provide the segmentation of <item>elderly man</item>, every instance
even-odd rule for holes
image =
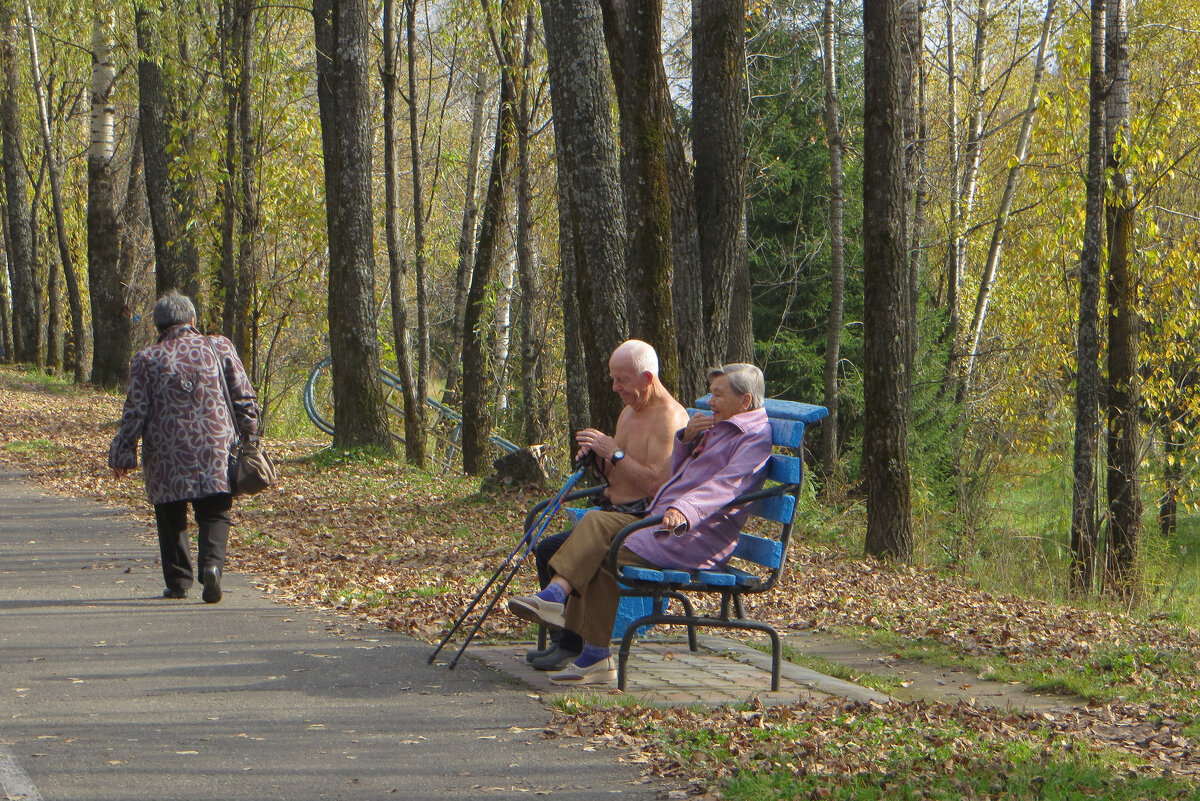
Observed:
[[[763,408],[764,382],[762,372],[752,364],[731,364],[709,370],[712,415],[696,415],[673,439],[672,474],[654,498],[646,515],[663,515],[661,527],[634,531],[619,551],[618,564],[691,570],[723,566],[730,559],[749,509],[725,509],[734,499],[763,485],[765,464],[771,452],[771,427]],[[605,684],[617,678],[609,647],[620,594],[616,578],[607,568],[607,553],[617,533],[640,518],[617,511],[594,511],[587,514],[551,561],[554,574],[548,585],[536,595],[510,598],[509,611],[524,619],[579,631],[585,646],[573,663],[550,677],[557,684]]]
[[[659,380],[658,356],[652,346],[640,340],[628,340],[615,349],[608,362],[613,389],[625,404],[612,437],[594,428],[580,430],[576,436],[580,455],[594,454],[596,468],[609,483],[597,504],[603,510],[639,516],[645,513],[651,499],[670,474],[674,434],[688,422],[687,412]],[[559,670],[579,656],[583,646],[581,638],[572,630],[557,629],[552,632],[548,650],[529,652],[525,657],[537,670]],[[540,541],[534,553],[541,586],[545,587],[551,580],[550,560],[571,534],[570,530]]]

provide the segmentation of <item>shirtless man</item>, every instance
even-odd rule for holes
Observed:
[[[658,376],[658,357],[652,346],[640,340],[629,340],[619,345],[608,360],[613,389],[626,404],[618,419],[614,436],[609,436],[592,427],[577,432],[578,456],[594,453],[596,468],[609,484],[597,503],[602,510],[642,515],[660,487],[671,476],[670,464],[675,433],[687,425],[689,419],[686,410],[664,387]],[[551,632],[550,649],[528,652],[526,658],[537,670],[557,670],[571,663],[580,653],[584,644],[578,634],[564,629]],[[548,563],[570,534],[570,530],[540,540],[534,551],[540,584],[544,588],[553,575]]]

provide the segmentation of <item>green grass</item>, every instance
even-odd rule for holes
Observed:
[[[740,766],[721,792],[729,801],[764,801],[768,799],[826,798],[859,801],[863,799],[1030,799],[1197,799],[1200,795],[1197,785],[1176,779],[1136,774],[1115,753],[1052,735],[1049,731],[1031,732],[1000,740],[978,733],[952,719],[924,719],[888,712],[865,715],[848,714],[750,730],[734,744],[726,730],[704,728],[673,734],[662,742],[665,750],[682,763],[704,771],[732,764]],[[814,762],[824,769],[810,770]]]
[[[45,438],[38,438],[32,440],[14,441],[3,446],[6,451],[16,454],[32,455],[37,454],[57,454],[66,452],[68,449]]]
[[[983,657],[967,655],[947,645],[932,639],[908,640],[885,631],[870,629],[853,629],[852,634],[865,637],[876,646],[902,657],[946,668],[957,667],[986,675],[987,680],[1002,682],[1019,682],[1036,692],[1077,696],[1089,701],[1109,701],[1120,699],[1135,703],[1159,703],[1170,700],[1179,709],[1191,708],[1196,700],[1188,695],[1178,695],[1176,690],[1158,680],[1158,674],[1189,676],[1195,671],[1190,660],[1178,654],[1143,645],[1116,645],[1097,648],[1086,657],[1075,660],[1061,659],[1035,659],[1012,661],[1002,656]],[[1194,721],[1191,728],[1200,727],[1200,717],[1186,718]]]
[[[866,687],[888,695],[893,695],[902,688],[902,678],[899,674],[856,671],[849,667],[817,655],[806,654],[786,644],[783,644],[783,656],[786,661],[847,682]],[[770,653],[769,644],[752,642],[751,646],[766,653]]]

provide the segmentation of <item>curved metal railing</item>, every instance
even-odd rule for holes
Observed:
[[[426,398],[426,406],[432,413],[427,416],[427,428],[433,446],[429,451],[430,459],[445,470],[455,468],[461,449],[461,435],[462,417],[456,410],[432,398]],[[332,365],[332,357],[327,356],[315,365],[310,372],[302,393],[302,405],[311,422],[324,433],[333,435],[331,381],[322,391],[317,388]],[[386,390],[385,404],[390,414],[400,422],[401,426],[392,426],[394,439],[403,443],[403,436],[395,432],[403,431],[404,407],[392,400],[402,388],[400,377],[388,370],[380,367],[381,377]],[[493,433],[489,438],[489,443],[502,453],[512,453],[520,450],[518,445]],[[326,416],[323,404],[330,411]]]

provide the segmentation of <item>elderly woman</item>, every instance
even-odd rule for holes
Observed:
[[[136,353],[131,362],[129,384],[120,428],[110,447],[108,462],[118,480],[137,467],[137,442],[141,440],[146,493],[155,510],[166,598],[184,599],[194,580],[187,533],[187,507],[191,503],[198,530],[198,561],[206,604],[221,600],[221,574],[224,564],[232,499],[228,476],[229,454],[239,435],[257,434],[258,414],[256,395],[232,342],[221,336],[206,337],[197,330],[195,307],[189,298],[173,292],[159,299],[152,315],[159,333],[158,342]],[[232,420],[221,379],[223,373],[237,418]]]
[[[731,364],[708,371],[711,415],[696,415],[675,435],[671,478],[657,491],[646,516],[663,515],[659,529],[640,528],[624,540],[617,564],[692,570],[723,566],[731,557],[749,510],[723,508],[739,496],[761,487],[765,474],[763,469],[771,451],[771,428],[763,405],[764,383],[762,372],[751,364]],[[641,517],[617,512],[593,511],[586,515],[550,563],[555,574],[548,586],[536,595],[510,598],[509,609],[520,618],[580,632],[585,647],[574,663],[549,678],[556,684],[603,684],[617,678],[609,647],[620,595],[616,579],[607,568],[607,553],[616,534]]]

